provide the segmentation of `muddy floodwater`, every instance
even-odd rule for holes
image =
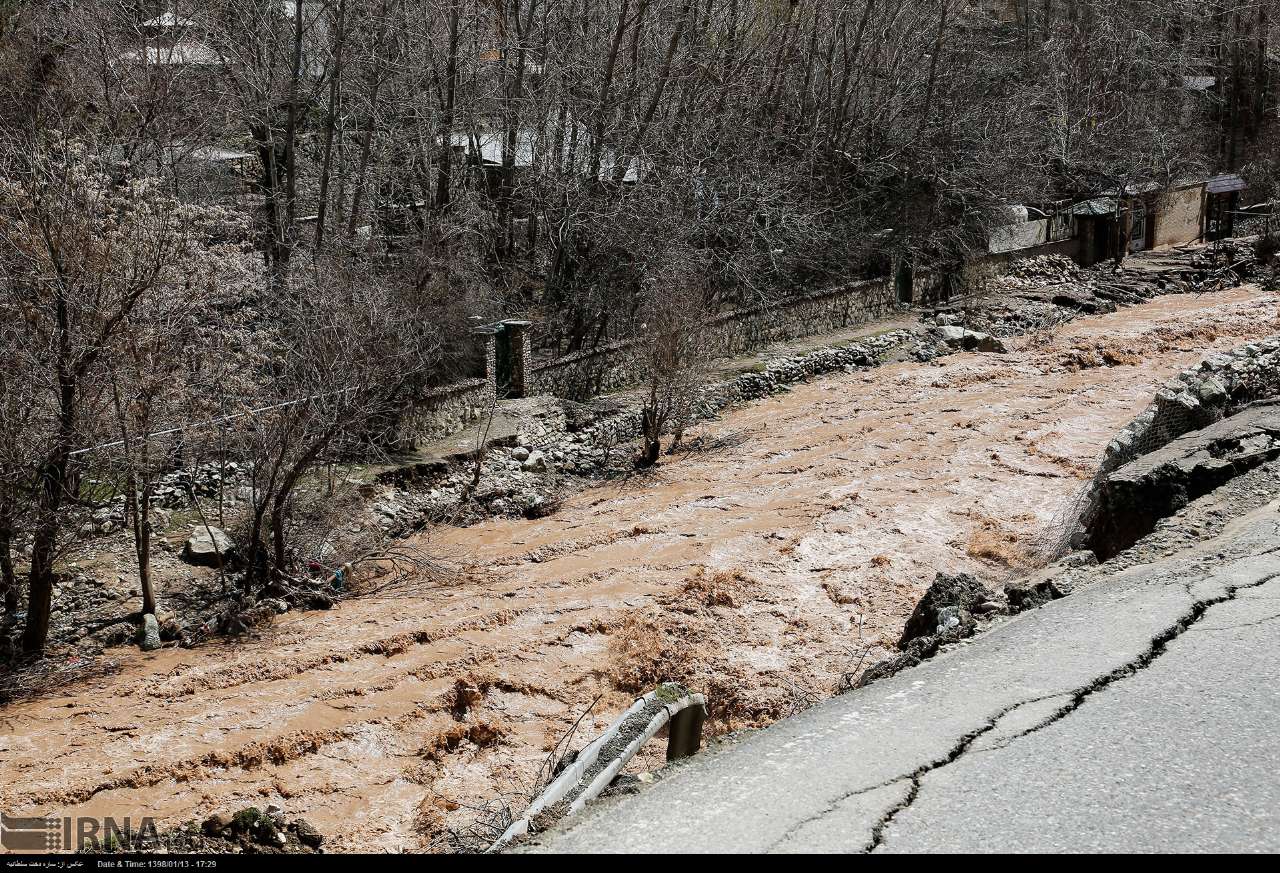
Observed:
[[[349,601],[328,612],[292,613],[252,641],[148,654],[115,649],[120,671],[104,679],[0,711],[0,805],[6,812],[160,817],[163,826],[274,801],[328,835],[329,850],[414,851],[445,847],[441,834],[477,819],[473,808],[504,795],[517,808],[556,739],[594,702],[574,745],[581,745],[656,681],[676,678],[709,696],[712,733],[766,724],[817,701],[888,652],[913,604],[937,571],[968,571],[996,584],[1036,561],[1112,434],[1143,409],[1159,383],[1210,354],[1277,331],[1277,298],[1247,287],[1212,295],[1171,297],[1065,326],[1052,335],[1012,341],[1009,355],[958,354],[931,364],[905,363],[824,378],[729,412],[699,432],[703,449],[667,459],[653,475],[580,492],[545,520],[496,520],[463,529],[436,529],[420,543],[458,571],[386,598]],[[661,742],[634,766],[657,766]]]

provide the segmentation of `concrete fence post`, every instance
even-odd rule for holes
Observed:
[[[638,699],[598,737],[579,751],[577,755],[530,804],[520,819],[514,821],[488,849],[490,853],[501,850],[510,840],[528,833],[531,823],[548,812],[570,816],[579,813],[588,802],[599,796],[617,777],[623,768],[663,726],[669,726],[668,761],[693,754],[699,748],[706,701],[702,694],[691,693],[677,683],[663,683],[653,691]]]

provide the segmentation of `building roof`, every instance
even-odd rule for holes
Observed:
[[[175,13],[171,11],[167,11],[145,22],[143,26],[149,28],[158,28],[189,27],[194,26],[195,22],[191,19],[179,16]]]
[[[1248,186],[1238,174],[1224,174],[1209,178],[1205,183],[1205,189],[1208,194],[1223,193],[1243,190]]]
[[[1115,199],[1111,197],[1101,197],[1073,205],[1067,211],[1074,215],[1093,216],[1111,216],[1116,214],[1117,205]]]
[[[216,163],[237,161],[252,158],[252,154],[240,151],[231,150],[216,146],[201,146],[193,149],[189,154],[192,159]]]
[[[218,53],[204,43],[192,41],[180,41],[172,46],[149,46],[141,51],[128,51],[119,55],[118,60],[140,62],[156,65],[215,65],[221,63],[222,59]]]

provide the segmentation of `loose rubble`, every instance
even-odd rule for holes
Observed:
[[[1247,248],[1224,258],[1235,266],[1229,269],[1213,266],[1204,252],[1197,250],[1134,254],[1119,268],[1110,263],[1085,268],[1063,255],[1045,255],[1014,261],[1001,275],[987,280],[984,294],[933,310],[927,319],[940,328],[957,327],[997,337],[1009,337],[1049,329],[1079,316],[1114,312],[1118,306],[1137,304],[1167,293],[1197,293],[1238,285],[1251,275],[1257,263]]]
[[[140,830],[109,834],[81,848],[82,852],[107,854],[323,854],[324,836],[304,819],[286,820],[282,807],[272,804],[263,811],[251,806],[232,814],[213,814],[198,826],[193,822],[168,831]]]
[[[939,572],[907,620],[898,647],[903,653],[873,665],[862,674],[855,687],[862,687],[918,664],[938,651],[941,646],[973,635],[977,631],[979,618],[997,613],[1003,609],[995,594],[971,575],[963,573],[952,575]]]

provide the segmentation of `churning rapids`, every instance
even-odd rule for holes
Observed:
[[[1161,381],[1210,354],[1277,331],[1277,298],[1247,286],[1207,296],[1170,296],[1010,343],[1009,354],[956,354],[932,364],[905,363],[824,378],[734,410],[700,431],[719,448],[667,459],[653,476],[581,492],[545,520],[494,520],[463,529],[436,529],[422,544],[459,570],[453,579],[398,597],[347,601],[329,612],[290,614],[253,640],[148,654],[115,649],[121,669],[105,678],[0,711],[0,807],[12,814],[158,816],[162,827],[273,801],[327,833],[327,850],[412,851],[440,847],[443,830],[476,819],[475,807],[503,794],[515,808],[556,741],[595,700],[577,735],[580,746],[653,682],[671,677],[707,693],[713,733],[764,724],[834,692],[842,679],[886,655],[912,606],[937,571],[968,571],[996,584],[1032,562],[1115,431],[1142,410]],[[635,766],[657,765],[659,747]]]

